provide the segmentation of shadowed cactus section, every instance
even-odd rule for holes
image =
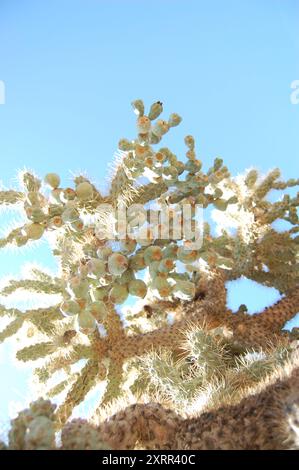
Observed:
[[[283,330],[285,324],[299,312],[298,225],[298,194],[293,191],[299,179],[282,180],[278,168],[263,176],[253,168],[236,177],[232,177],[220,157],[215,158],[210,166],[200,159],[193,135],[185,136],[186,154],[180,158],[167,147],[160,146],[163,136],[180,123],[181,117],[175,113],[162,119],[163,105],[160,101],[151,104],[148,113],[141,99],[132,103],[137,117],[137,136],[133,139],[121,138],[109,189],[105,193],[84,175],[75,176],[73,187],[62,187],[60,176],[52,168],[43,181],[28,170],[20,174],[21,188],[0,191],[0,205],[20,212],[23,222],[0,240],[0,247],[21,249],[45,238],[60,265],[55,275],[33,266],[27,276],[7,281],[0,290],[0,314],[4,324],[0,337],[0,342],[15,336],[16,359],[34,366],[36,394],[56,398],[58,407],[38,402],[36,413],[31,407],[12,424],[10,448],[54,448],[53,434],[61,428],[63,448],[131,448],[140,445],[168,448],[275,448],[295,445],[295,440],[288,440],[289,429],[296,431],[297,397],[290,401],[284,390],[291,390],[297,379],[298,330]],[[227,308],[226,283],[242,276],[279,291],[282,296],[277,303],[253,315],[248,314],[243,304],[236,313]],[[70,421],[74,408],[87,401],[93,390],[98,395],[95,416],[105,412],[113,414],[121,402],[124,409],[99,427],[83,420]],[[277,440],[265,426],[268,414],[273,413],[273,430],[277,428],[279,420],[287,427],[277,429]],[[215,227],[201,220],[197,212],[199,205],[203,211],[210,208]],[[35,305],[22,310],[18,301],[22,298],[36,299]],[[240,431],[232,437],[231,421]],[[249,422],[244,441],[240,441],[245,424]],[[286,229],[276,230],[279,220]],[[292,372],[283,376],[284,368]],[[162,217],[167,208],[168,219]]]
[[[237,404],[217,407],[211,411],[202,412],[199,416],[186,417],[158,403],[134,404],[116,413],[108,419],[96,424],[83,419],[74,419],[63,426],[61,434],[61,444],[55,444],[55,430],[57,426],[54,411],[55,407],[50,401],[41,399],[31,403],[29,408],[19,413],[18,417],[12,420],[8,445],[1,443],[2,449],[25,450],[37,449],[42,450],[85,450],[130,449],[138,448],[166,450],[186,449],[199,450],[235,450],[298,449],[299,428],[298,423],[299,393],[298,352],[284,368],[278,368]]]

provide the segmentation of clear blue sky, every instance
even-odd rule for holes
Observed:
[[[279,166],[285,178],[298,176],[299,162],[299,105],[290,104],[291,82],[299,78],[299,2],[295,0],[158,0],[80,0],[22,1],[0,0],[0,78],[6,85],[6,104],[0,106],[0,141],[1,181],[8,186],[19,168],[30,167],[42,176],[49,171],[59,172],[64,184],[69,181],[70,171],[85,170],[96,181],[102,184],[107,174],[107,165],[111,160],[120,137],[134,137],[135,125],[130,103],[134,98],[143,98],[147,105],[159,99],[163,102],[166,115],[174,111],[183,116],[183,123],[164,139],[178,154],[184,151],[183,136],[190,133],[196,137],[201,158],[208,166],[215,156],[221,156],[233,174],[255,165],[263,171]],[[24,394],[26,373],[15,369],[9,364],[10,352],[2,348],[1,376],[6,382],[0,393],[0,419],[6,417],[8,399],[19,400],[18,394]],[[230,305],[235,308],[246,300],[252,312],[277,299],[277,292],[260,290],[243,284],[230,293]],[[22,255],[0,253],[0,275],[17,274],[21,263],[28,259],[54,266],[45,244],[38,251]]]

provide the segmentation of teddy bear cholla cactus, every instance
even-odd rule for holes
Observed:
[[[55,441],[55,428],[57,424],[53,411],[55,407],[47,400],[40,399],[30,405],[29,409],[22,411],[12,422],[8,446],[1,444],[2,449],[26,450],[37,449],[78,450],[133,449],[137,444],[139,448],[171,450],[179,449],[208,450],[219,449],[226,450],[231,449],[235,450],[298,449],[299,436],[298,393],[299,380],[298,367],[298,352],[295,352],[283,366],[278,367],[261,383],[253,389],[236,405],[226,405],[193,417],[185,417],[158,403],[134,404],[119,412],[97,425],[82,419],[75,419],[64,425],[61,434],[61,442]]]
[[[3,450],[7,449],[14,450],[50,450],[59,449],[70,450],[74,449],[89,450],[101,450],[109,448],[101,442],[101,440],[99,432],[96,427],[84,420],[78,419],[67,425],[62,429],[61,436],[61,444],[57,444],[55,433],[57,425],[54,412],[56,405],[54,405],[48,400],[40,399],[31,403],[28,409],[21,411],[16,418],[12,420],[8,438],[8,446],[2,444]]]
[[[30,344],[17,351],[17,358],[22,361],[40,360],[35,372],[41,383],[47,383],[58,372],[63,372],[64,380],[47,388],[51,397],[66,391],[66,396],[56,412],[57,420],[62,424],[69,418],[74,407],[82,402],[90,390],[105,380],[106,388],[100,404],[105,405],[124,394],[125,370],[133,369],[137,379],[130,389],[139,391],[144,370],[139,358],[166,350],[174,357],[185,357],[184,344],[191,329],[205,330],[202,339],[211,331],[217,334],[230,350],[230,356],[240,358],[249,350],[268,349],[270,342],[289,351],[290,337],[281,327],[299,311],[298,286],[298,218],[297,214],[298,196],[285,195],[276,202],[266,200],[270,190],[285,190],[298,184],[298,180],[279,181],[279,170],[274,170],[262,179],[254,169],[242,177],[232,178],[220,158],[216,158],[213,165],[204,173],[201,161],[196,158],[194,137],[185,137],[187,160],[181,161],[167,148],[154,149],[168,130],[180,123],[180,117],[173,113],[167,121],[158,119],[162,111],[162,103],[154,103],[146,117],[143,104],[139,99],[133,103],[137,116],[138,137],[132,141],[121,139],[118,146],[122,153],[111,182],[109,193],[105,196],[84,176],[75,177],[75,188],[60,188],[60,177],[53,172],[45,176],[45,183],[52,189],[46,190],[39,179],[29,172],[23,174],[23,191],[1,191],[0,196],[1,204],[21,207],[27,219],[22,227],[16,228],[0,241],[2,247],[11,245],[22,246],[49,234],[54,255],[60,259],[60,274],[55,278],[35,268],[30,279],[11,280],[1,291],[3,297],[12,295],[19,289],[60,297],[59,303],[50,307],[30,309],[24,312],[16,308],[0,307],[1,316],[13,319],[0,334],[1,341],[13,335],[24,335],[24,327],[31,329]],[[155,231],[150,222],[155,209],[148,206],[152,202],[171,208],[176,218],[170,220],[170,234],[174,235],[175,223],[182,214],[183,205],[213,207],[229,222],[233,220],[237,229],[234,235],[225,230],[218,236],[211,236],[209,224],[204,224],[202,248],[190,250],[188,245],[195,239],[162,239]],[[283,297],[277,304],[253,316],[240,311],[237,315],[227,309],[225,282],[244,276],[265,285],[277,288]],[[140,231],[116,244],[109,239],[112,209],[116,209],[119,201],[129,207],[138,202],[147,208],[146,221]],[[138,314],[120,316],[120,306],[130,295],[145,299]],[[277,233],[272,224],[277,220],[288,221],[291,229]],[[174,311],[174,323],[170,325],[167,319],[168,311]],[[79,372],[72,367],[83,360],[84,364]],[[190,395],[194,397],[194,387],[203,379],[199,374]],[[191,211],[191,223],[196,226],[195,211]],[[143,381],[143,394],[152,386]],[[142,281],[139,277],[145,269],[147,274]],[[185,358],[185,367],[193,369]]]
[[[292,363],[282,369],[277,368],[274,374],[268,378],[268,383],[264,382],[262,387],[242,400],[236,405],[226,405],[192,418],[184,418],[171,410],[163,408],[160,404],[134,405],[118,413],[105,423],[99,426],[102,438],[114,448],[130,449],[139,441],[148,449],[191,449],[201,450],[230,449],[237,450],[254,449],[258,450],[298,448],[298,402],[299,398],[298,391],[299,380],[298,369],[298,354],[292,358]]]

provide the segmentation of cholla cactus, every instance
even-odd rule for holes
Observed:
[[[235,450],[298,449],[298,391],[299,381],[297,352],[290,363],[284,364],[284,368],[279,367],[255,388],[250,390],[238,404],[221,406],[211,411],[202,412],[199,416],[185,417],[158,403],[136,404],[130,406],[97,425],[82,419],[75,419],[65,425],[62,430],[60,444],[54,442],[54,430],[57,424],[51,403],[41,399],[31,404],[29,409],[22,411],[12,424],[9,436],[9,449],[22,450],[38,449],[79,450],[131,449],[137,445],[147,449],[185,449],[200,450],[231,449]],[[3,450],[7,449],[4,443],[0,444]]]
[[[0,191],[0,203],[21,209],[26,221],[0,241],[0,247],[22,247],[42,238],[48,238],[54,255],[59,259],[59,273],[54,277],[38,269],[33,269],[29,279],[11,279],[0,293],[4,304],[0,306],[0,315],[10,320],[0,335],[1,341],[13,336],[23,337],[27,327],[26,345],[16,352],[17,360],[25,362],[38,361],[34,373],[50,398],[64,393],[55,412],[55,429],[65,426],[61,437],[65,448],[99,448],[103,446],[133,448],[138,440],[146,445],[189,448],[239,448],[241,443],[226,440],[226,432],[222,431],[221,407],[225,407],[224,416],[237,412],[241,417],[244,406],[265,408],[264,402],[272,407],[264,385],[285,367],[291,370],[295,355],[296,335],[283,330],[284,325],[299,311],[298,275],[298,195],[290,196],[286,190],[298,184],[298,180],[281,181],[277,168],[262,178],[255,169],[233,178],[219,157],[206,172],[196,154],[195,139],[189,135],[185,137],[186,159],[180,160],[168,147],[155,148],[167,132],[182,121],[176,113],[166,120],[159,118],[163,110],[162,102],[153,103],[147,116],[142,100],[132,103],[137,116],[137,138],[132,141],[124,138],[119,141],[120,156],[107,194],[102,194],[93,183],[81,175],[74,178],[74,187],[62,188],[59,175],[51,172],[44,177],[44,183],[28,171],[22,175],[22,190]],[[150,439],[145,438],[138,426],[126,442],[106,424],[97,428],[83,421],[68,423],[74,408],[85,400],[89,392],[105,383],[95,416],[122,400],[161,400],[159,405],[138,405],[118,416],[128,416],[126,427],[141,413],[141,426],[145,426],[148,415]],[[280,291],[282,298],[275,305],[249,316],[244,308],[234,313],[226,307],[226,282],[242,276]],[[43,434],[43,423],[51,417],[42,415],[25,422],[22,414],[12,429],[17,448],[53,448],[53,428],[49,426],[49,434]],[[5,306],[5,299],[19,290],[46,295],[54,300],[50,306],[22,310]],[[214,208],[213,217],[226,228],[213,237],[208,222],[199,227],[197,207]],[[280,436],[275,442],[264,432],[260,422],[260,441],[247,440],[243,448],[267,448],[286,445]],[[183,416],[200,412],[211,413],[218,427],[215,435],[204,438],[206,414],[193,421]],[[288,221],[290,230],[276,231],[272,223],[278,220]],[[271,190],[287,192],[276,201],[266,199]],[[194,441],[188,437],[192,427],[203,426],[203,431],[194,434]],[[136,301],[133,314],[127,307],[133,297]],[[275,419],[281,415],[284,397],[277,392],[282,401]],[[176,425],[185,419],[181,432]],[[163,403],[172,409],[168,412],[162,407]],[[173,314],[174,322],[169,322],[169,313]],[[230,225],[237,230],[230,234]],[[292,411],[297,406],[294,398]]]
[[[14,450],[56,450],[60,449],[65,450],[99,450],[108,449],[107,445],[101,441],[101,436],[99,431],[96,427],[85,420],[77,419],[69,423],[62,429],[61,436],[61,444],[59,444],[55,438],[55,430],[57,427],[54,411],[56,406],[49,401],[40,398],[36,401],[31,403],[28,409],[21,411],[16,418],[12,420],[8,438],[8,447],[3,443],[3,450],[7,449]]]

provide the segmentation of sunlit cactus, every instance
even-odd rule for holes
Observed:
[[[55,173],[49,173],[41,180],[29,171],[21,174],[22,189],[0,191],[0,204],[20,211],[25,223],[12,229],[0,242],[0,247],[20,249],[45,238],[59,263],[58,272],[52,275],[34,267],[27,278],[11,279],[2,287],[0,313],[6,324],[0,335],[0,342],[14,336],[16,340],[16,359],[34,366],[36,393],[56,400],[57,408],[49,402],[36,401],[12,423],[8,446],[13,449],[56,448],[55,433],[62,428],[61,448],[70,449],[134,448],[138,443],[148,448],[192,449],[237,448],[296,448],[294,425],[299,400],[298,373],[298,334],[284,330],[285,323],[299,313],[298,224],[298,196],[292,188],[299,184],[297,179],[281,180],[279,169],[273,169],[263,178],[254,168],[237,177],[232,177],[220,157],[216,157],[209,168],[198,158],[194,136],[185,136],[186,156],[181,159],[168,148],[158,145],[166,133],[182,121],[176,112],[162,120],[163,105],[159,100],[151,105],[148,114],[142,100],[132,102],[137,118],[137,137],[133,140],[124,137],[118,142],[119,154],[107,193],[103,193],[84,175],[75,176],[73,187],[61,187],[61,177]],[[282,298],[274,305],[253,315],[247,314],[246,305],[233,313],[227,306],[226,283],[243,276],[265,286],[277,288]],[[92,390],[99,390],[93,421],[71,420],[74,409],[87,401]],[[48,306],[37,306],[22,310],[14,296],[18,290],[50,298]],[[280,421],[286,424],[274,439],[265,428],[267,409],[272,415],[274,428]],[[260,420],[254,418],[246,426],[245,407],[257,409]],[[236,425],[239,431],[234,439],[226,422],[237,413]],[[210,209],[218,231],[213,231],[205,218],[205,209]],[[207,429],[207,412],[216,425],[213,436]],[[277,230],[276,221],[284,221],[289,229]],[[285,191],[282,196],[268,198],[269,192]],[[111,421],[100,419],[106,413],[114,416]],[[115,430],[119,425],[124,428],[123,434]],[[256,436],[249,429],[258,428]],[[246,433],[243,443],[238,438]]]

